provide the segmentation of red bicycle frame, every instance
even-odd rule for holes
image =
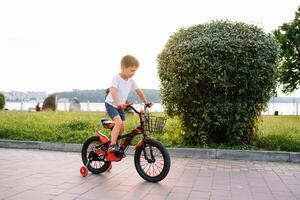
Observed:
[[[129,133],[118,137],[118,140],[125,138],[124,142],[121,144],[120,149],[121,152],[125,152],[128,146],[134,137],[143,133],[144,139],[150,139],[145,133],[144,126],[144,122],[142,118],[142,117],[144,113],[142,110],[141,112],[137,111],[133,106],[132,108],[132,104],[126,104],[126,106],[131,108],[135,112],[139,115],[140,119],[140,125]],[[102,154],[106,155],[106,160],[109,161],[120,161],[123,157],[124,156],[119,156],[112,152],[108,152],[103,150],[97,150],[96,153],[98,154]],[[96,128],[96,133],[99,137],[99,139],[101,143],[108,143],[108,145],[109,145],[111,141],[110,140],[107,136],[102,133],[97,129]],[[143,140],[140,140],[136,145],[134,149],[135,150],[143,144]]]

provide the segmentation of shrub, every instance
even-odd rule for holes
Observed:
[[[158,71],[161,84],[161,93],[166,112],[171,116],[178,115],[183,124],[185,133],[185,139],[192,144],[205,144],[209,142],[228,142],[236,144],[247,144],[252,140],[256,131],[258,117],[272,95],[276,87],[277,65],[279,50],[278,45],[270,34],[266,34],[258,27],[237,22],[221,21],[214,21],[206,24],[195,25],[187,28],[182,28],[172,35],[161,52],[158,56]]]
[[[5,104],[5,97],[1,92],[0,95],[0,110],[2,110],[4,108]]]

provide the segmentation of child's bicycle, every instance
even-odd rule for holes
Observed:
[[[141,177],[147,181],[152,182],[158,182],[164,179],[167,175],[169,171],[171,162],[169,154],[166,148],[158,141],[151,138],[147,135],[147,132],[161,132],[167,120],[163,117],[158,117],[150,115],[148,108],[149,104],[143,105],[144,109],[139,112],[130,104],[126,104],[126,107],[130,108],[139,115],[140,121],[140,125],[129,133],[118,137],[118,141],[123,138],[124,140],[120,147],[120,153],[108,152],[108,148],[110,144],[111,140],[97,129],[96,130],[97,136],[93,136],[89,138],[84,142],[81,153],[82,159],[84,165],[80,169],[81,176],[86,176],[89,171],[95,174],[99,174],[107,171],[111,169],[111,162],[117,162],[124,158],[129,145],[133,138],[138,135],[143,135],[143,139],[138,142],[135,146],[134,161],[136,170]],[[104,127],[112,130],[114,126],[114,122],[106,119],[100,119]]]

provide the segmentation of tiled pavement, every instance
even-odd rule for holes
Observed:
[[[164,199],[192,199],[199,200],[206,199],[227,200],[231,199],[238,200],[259,199],[263,200],[274,199],[279,200],[300,199],[300,163],[286,163],[249,161],[179,158],[172,158],[172,163],[170,172],[166,179],[157,184],[145,182],[137,173],[135,169],[132,156],[128,156],[119,163],[113,163],[113,167],[112,171],[99,175],[94,175],[90,173],[87,177],[81,177],[79,170],[81,163],[80,153],[71,153],[52,151],[28,150],[6,149],[0,148],[0,199],[14,200],[51,199],[63,200],[74,199],[88,200],[97,199],[147,199],[151,200]]]

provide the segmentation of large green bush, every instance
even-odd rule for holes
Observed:
[[[255,134],[258,118],[271,96],[276,86],[277,64],[279,49],[278,45],[270,34],[266,34],[259,28],[253,25],[248,25],[244,23],[237,23],[226,21],[214,21],[209,23],[192,26],[188,28],[182,28],[172,35],[162,51],[158,56],[158,70],[161,83],[161,89],[162,99],[167,113],[172,116],[179,116],[185,128],[184,138],[192,144],[204,144],[208,142],[229,142],[235,144],[246,144],[250,142]]]
[[[1,92],[0,95],[0,110],[2,110],[4,108],[5,104],[5,97]]]

